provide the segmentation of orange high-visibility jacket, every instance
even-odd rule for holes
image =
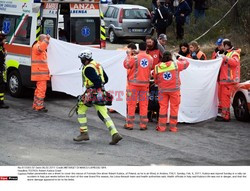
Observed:
[[[198,60],[202,60],[201,59],[203,56],[204,60],[207,60],[206,54],[201,51],[198,51],[197,56]]]
[[[128,69],[127,77],[128,83],[129,84],[140,86],[145,86],[149,85],[150,75],[150,73],[152,69],[153,62],[153,58],[144,51],[141,51],[138,55],[134,56],[128,56],[124,61],[124,66],[127,70]]]
[[[241,49],[235,50],[232,49],[227,51],[226,56],[223,60],[221,65],[219,77],[219,83],[224,84],[230,84],[239,83],[240,81],[240,55]]]
[[[153,65],[152,69],[154,69],[154,67],[160,62],[162,55],[161,57],[161,53],[160,50],[156,49],[154,50],[147,50],[147,52],[153,59]]]
[[[179,59],[176,64],[174,61],[162,62],[155,66],[154,72],[154,76],[155,82],[158,86],[159,91],[164,92],[174,92],[180,90],[180,86],[181,84],[179,74],[179,72],[185,69],[189,66],[189,62],[187,60],[183,59]]]
[[[215,50],[212,54],[211,60],[212,59],[216,59],[217,57],[217,52]]]
[[[48,38],[46,38],[42,41],[43,42],[39,41],[32,47],[32,55],[31,74],[31,81],[37,81],[50,80],[49,69],[48,70],[47,57],[47,52],[46,52],[49,42]]]

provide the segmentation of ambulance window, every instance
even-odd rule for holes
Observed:
[[[3,30],[7,35],[6,40],[7,38],[8,43],[10,39],[12,34],[13,34],[15,29],[16,19],[17,16],[5,15],[4,15],[3,19],[1,16],[1,26],[2,24],[1,30]]]
[[[55,23],[56,19],[48,18],[44,18],[43,21],[43,34],[48,34],[52,37],[55,38],[55,28],[56,24]]]
[[[100,18],[86,18],[80,17],[82,18],[71,18],[71,42],[84,45],[97,44],[101,43],[100,42]]]
[[[29,18],[25,20],[17,34],[14,39],[13,43],[17,43],[22,44],[29,45],[30,43],[31,25],[31,22],[32,20],[30,16]],[[19,19],[18,17],[17,22],[19,22],[20,18]]]

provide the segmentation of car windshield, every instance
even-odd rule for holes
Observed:
[[[124,9],[124,19],[149,19],[150,17],[147,10],[143,9]]]

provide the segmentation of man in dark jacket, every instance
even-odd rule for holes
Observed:
[[[179,4],[176,11],[175,15],[176,21],[177,36],[177,40],[179,40],[183,39],[184,35],[184,27],[186,16],[187,16],[191,13],[191,9],[185,0],[179,0]]]
[[[195,24],[199,18],[205,18],[205,9],[207,9],[207,3],[206,1],[208,0],[194,0],[195,4],[194,7],[195,11],[194,9],[195,13],[194,11],[195,19]]]
[[[4,45],[6,41],[6,37],[4,33],[2,32],[0,32],[0,109],[7,109],[10,107],[4,104],[4,91],[5,87],[4,76],[3,78],[4,74],[6,68],[5,67],[5,60],[6,54],[5,50]]]
[[[156,25],[155,26],[157,32],[157,36],[158,38],[160,34],[166,34],[166,30],[168,26],[172,23],[172,15],[170,11],[165,5],[165,0],[159,0],[159,6],[156,10],[155,8],[155,14],[153,18],[152,23]]]
[[[190,14],[186,16],[186,21],[185,19],[186,23],[187,24],[189,25],[191,21],[190,18],[191,12],[192,14],[193,0],[185,0],[189,6],[191,10]]]
[[[158,5],[157,7],[157,0],[152,0],[152,11],[156,11],[154,10],[157,9]]]

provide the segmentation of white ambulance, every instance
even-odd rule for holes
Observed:
[[[25,87],[31,87],[35,84],[30,81],[31,51],[32,45],[38,38],[40,34],[50,34],[51,37],[73,43],[84,45],[88,45],[100,48],[104,48],[106,44],[105,31],[105,26],[102,13],[100,9],[100,0],[0,0],[0,30],[4,31],[7,35],[7,42],[6,46],[7,54],[6,62],[7,68],[7,82],[9,91],[12,96],[17,97],[21,96]]]

